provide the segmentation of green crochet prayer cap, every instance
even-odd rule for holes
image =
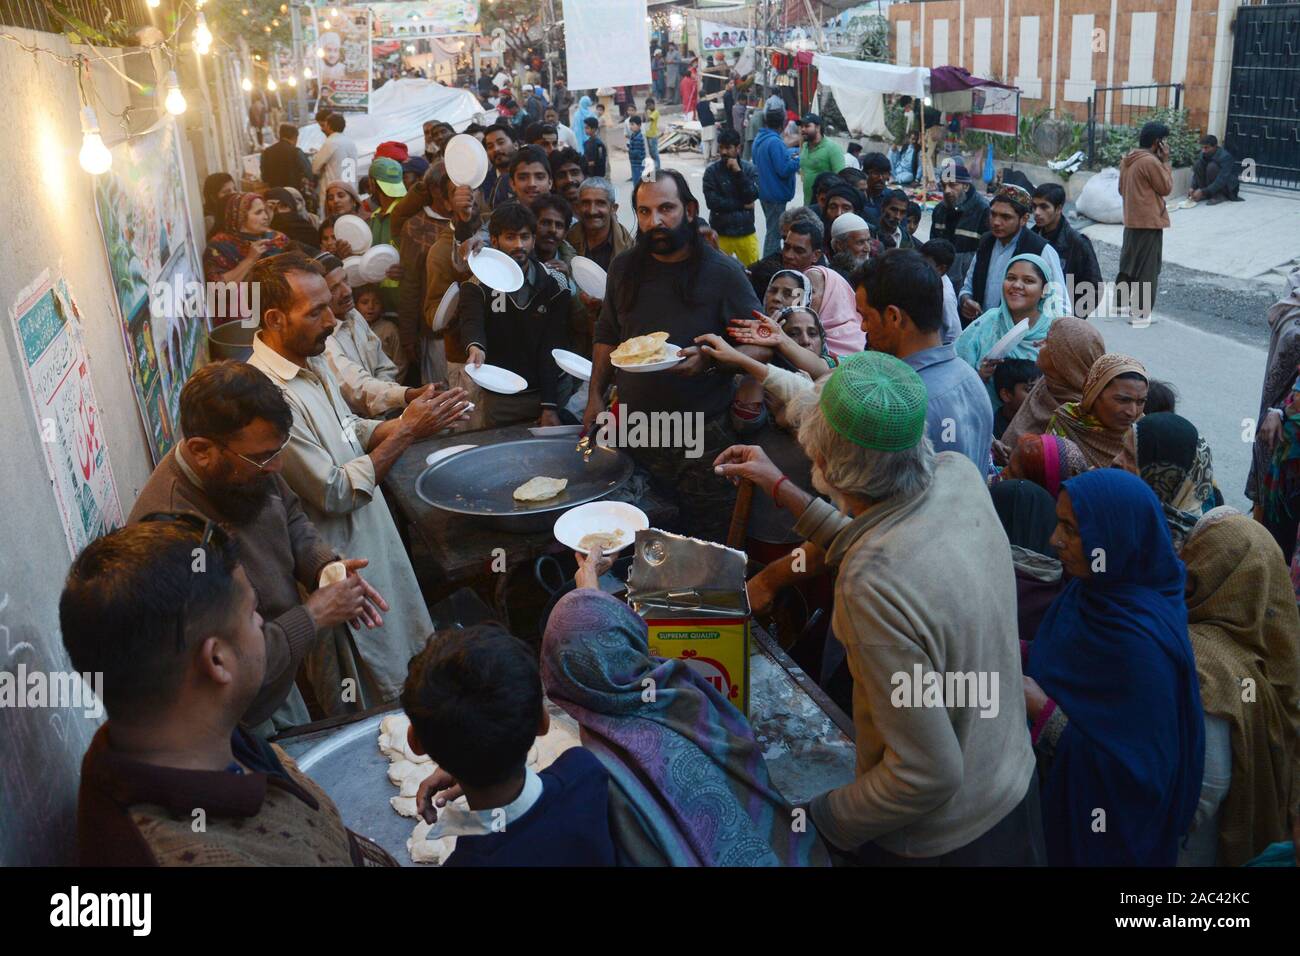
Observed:
[[[916,447],[925,432],[928,393],[919,375],[903,361],[882,352],[868,351],[843,358],[822,390],[818,407],[838,435],[863,447],[884,451],[898,451]]]

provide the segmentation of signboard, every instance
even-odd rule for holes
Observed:
[[[53,283],[47,271],[30,287],[22,292],[9,312],[21,350],[21,362],[53,490],[71,555],[76,556],[90,541],[123,525],[123,517],[100,418],[100,406],[94,389],[80,329],[81,316],[64,280]]]
[[[734,25],[703,20],[697,20],[698,50],[703,53],[722,52],[729,55],[735,54],[754,42],[754,31],[744,27],[738,27]]]
[[[319,48],[323,55],[318,57],[319,97],[317,108],[329,108],[339,112],[368,112],[371,87],[371,14],[367,7],[341,7],[338,17],[328,18],[328,27],[320,9],[313,8],[313,19],[318,37]]]
[[[374,17],[376,35],[386,38],[478,34],[481,30],[479,21],[480,5],[478,0],[425,0],[425,2],[382,2],[368,5]]]
[[[567,0],[564,6],[565,53],[569,89],[593,89],[603,87],[648,85],[651,81],[649,35],[646,0]]]
[[[1014,136],[1018,135],[1019,90],[987,86],[971,89],[971,111],[963,117],[962,126],[966,128],[999,135]]]
[[[113,146],[113,167],[95,179],[96,207],[114,284],[131,376],[155,463],[171,448],[179,427],[179,395],[187,376],[207,361],[206,335],[207,325],[203,277],[191,232],[178,134],[174,120],[168,117],[153,131]]]

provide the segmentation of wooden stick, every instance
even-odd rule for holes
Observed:
[[[738,488],[736,501],[726,540],[727,546],[742,551],[745,543],[747,524],[751,508],[754,489],[753,482],[748,479],[742,479]]]

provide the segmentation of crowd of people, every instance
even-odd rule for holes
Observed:
[[[344,826],[329,797],[264,737],[310,719],[399,703],[411,719],[410,747],[438,764],[417,798],[426,821],[461,794],[480,815],[505,810],[508,827],[461,839],[449,862],[460,865],[1239,865],[1300,833],[1300,580],[1291,581],[1300,495],[1300,271],[1269,318],[1273,338],[1250,489],[1263,523],[1223,505],[1208,443],[1137,359],[1112,352],[1069,290],[1101,278],[1090,242],[1064,222],[1060,186],[978,192],[960,161],[949,167],[925,243],[914,235],[924,213],[901,188],[913,157],[844,153],[810,112],[793,129],[783,100],[765,101],[748,160],[744,129],[721,128],[699,198],[682,172],[659,165],[655,100],[627,105],[631,182],[617,183],[594,108],[526,85],[522,121],[471,127],[492,167],[480,188],[456,185],[442,160],[451,127],[430,121],[423,155],[382,143],[359,184],[337,172],[350,152],[342,116],[317,117],[330,137],[311,161],[297,153],[291,128],[264,155],[265,193],[240,192],[228,175],[206,182],[208,280],[258,283],[258,328],[248,362],[217,361],[195,372],[180,395],[182,439],[157,467],[122,528],[92,543],[75,559],[59,605],[64,641],[77,669],[102,672],[108,718],[84,759],[79,825],[83,860],[100,864],[393,863],[385,851]],[[679,508],[674,530],[724,542],[742,480],[760,489],[746,520],[746,552],[764,567],[748,583],[750,606],[761,616],[790,588],[827,613],[815,647],[797,648],[856,725],[856,778],[795,808],[775,790],[746,717],[685,663],[650,656],[645,622],[598,585],[609,561],[577,555],[577,588],[553,607],[538,652],[497,624],[437,633],[381,485],[413,443],[450,431],[520,424],[593,426],[614,400],[626,412],[697,416],[702,449],[627,447],[637,465]],[[401,256],[380,281],[354,285],[343,262],[352,249],[333,231],[340,215],[358,216]],[[543,693],[581,725],[584,743],[538,775],[524,761],[547,722]],[[658,331],[683,351],[670,372],[631,375],[612,361],[620,342]],[[518,291],[497,294],[473,275],[469,259],[485,246],[511,257],[524,277]],[[527,389],[509,396],[481,390],[466,370],[489,361],[525,378]],[[656,61],[656,94],[670,103],[693,69],[674,47]],[[603,299],[578,288],[570,263],[581,254],[608,273]],[[591,359],[589,383],[560,371],[553,348]],[[315,175],[323,184],[318,217],[301,188]],[[196,802],[209,813],[204,833],[189,827]],[[635,233],[619,223],[620,197],[632,206]],[[1010,350],[996,346],[1017,327],[1028,328]]]

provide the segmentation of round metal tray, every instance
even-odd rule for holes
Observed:
[[[617,449],[597,447],[587,459],[576,447],[576,439],[567,437],[551,439],[529,439],[482,446],[461,452],[428,466],[416,479],[416,493],[426,504],[449,512],[466,515],[503,530],[522,532],[543,530],[550,527],[563,511],[603,497],[621,487],[631,476],[635,467],[629,455]],[[553,499],[527,504],[513,500],[513,491],[532,477],[543,476],[569,479],[568,487]]]

